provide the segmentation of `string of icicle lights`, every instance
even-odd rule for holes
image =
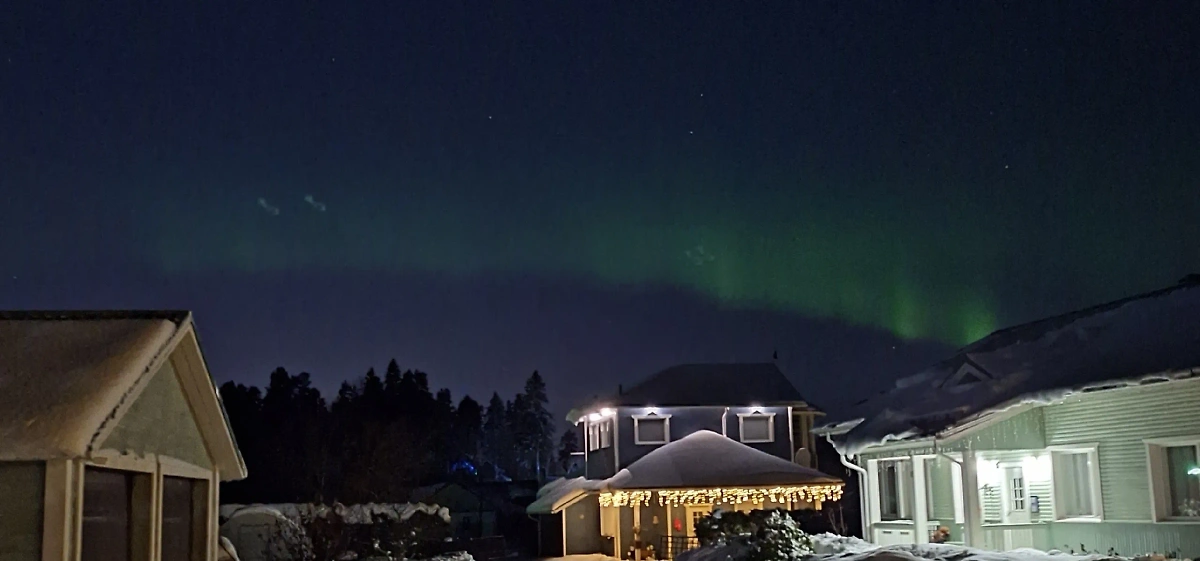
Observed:
[[[842,485],[808,485],[766,488],[722,488],[671,490],[657,490],[659,505],[675,506],[748,503],[757,505],[769,502],[775,503],[796,502],[822,502],[839,500],[842,495]],[[601,493],[599,499],[600,506],[608,507],[613,506],[619,507],[637,505],[648,506],[655,491],[637,490],[605,492]]]

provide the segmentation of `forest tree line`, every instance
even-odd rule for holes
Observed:
[[[431,392],[427,373],[413,370],[402,371],[393,359],[381,378],[372,368],[356,382],[343,382],[335,398],[329,403],[313,385],[309,373],[290,374],[281,367],[272,372],[265,389],[227,382],[219,390],[250,475],[246,480],[223,484],[222,503],[317,502],[403,502],[416,486],[452,480],[537,480],[564,470],[578,444],[574,431],[566,430],[555,447],[556,424],[549,413],[545,382],[536,370],[529,376],[522,391],[507,401],[494,392],[485,407],[468,395],[455,403],[448,388]]]

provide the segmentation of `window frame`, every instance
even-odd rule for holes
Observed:
[[[1051,495],[1053,506],[1053,516],[1055,522],[1102,522],[1104,518],[1103,494],[1098,451],[1099,444],[1080,444],[1078,445],[1050,446],[1045,449],[1051,454]],[[1056,470],[1056,459],[1063,454],[1086,454],[1089,462],[1089,473],[1091,480],[1091,487],[1090,492],[1094,514],[1083,516],[1067,515],[1063,513],[1064,502],[1061,498]]]
[[[634,441],[635,445],[661,445],[671,442],[670,423],[671,414],[661,414],[649,413],[651,414],[632,415],[633,425]],[[642,439],[640,432],[640,422],[646,420],[659,421],[663,421],[663,440],[659,441]]]
[[[892,458],[879,459],[877,464],[878,498],[879,522],[891,523],[913,522],[915,518],[914,505],[915,497],[915,484],[912,489],[907,484],[915,475],[915,463],[911,457],[898,457]],[[884,504],[885,494],[884,475],[887,464],[895,464],[897,477],[895,486],[897,511],[894,517],[888,517],[892,515],[885,511]]]
[[[588,453],[606,449],[613,447],[613,424],[614,417],[610,416],[598,421],[587,421],[586,439]],[[606,425],[608,430],[603,430]]]
[[[1170,483],[1167,471],[1167,448],[1180,447],[1195,447],[1198,461],[1200,461],[1200,435],[1166,438],[1144,439],[1147,455],[1147,468],[1151,498],[1152,517],[1155,522],[1190,523],[1200,523],[1200,517],[1173,516],[1170,494]]]
[[[752,412],[750,413],[738,413],[739,431],[739,441],[746,444],[759,443],[771,443],[775,442],[775,412]],[[766,418],[768,422],[768,438],[764,440],[757,439],[747,440],[745,436],[744,423],[746,418]]]

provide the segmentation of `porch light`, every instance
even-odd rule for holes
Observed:
[[[602,417],[606,417],[610,416],[614,414],[614,410],[610,408],[602,408],[599,413]]]
[[[592,413],[587,417],[589,421],[593,422],[597,422],[601,420],[602,416],[598,413]]]
[[[1196,476],[1200,476],[1200,467],[1194,467],[1190,469],[1189,469],[1187,473],[1189,475]]]

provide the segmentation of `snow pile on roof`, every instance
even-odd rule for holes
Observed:
[[[282,503],[284,504],[250,505],[222,505],[220,509],[220,517],[229,519],[242,515],[253,513],[274,513],[292,521],[315,516],[323,517],[333,511],[349,524],[371,524],[377,516],[382,516],[394,521],[402,521],[408,519],[418,512],[436,516],[448,523],[452,520],[448,509],[435,505],[416,503],[371,503],[351,505],[335,504],[331,506],[307,504]]]
[[[712,431],[700,430],[656,449],[637,460],[608,480],[607,487],[614,489],[643,489],[733,487],[775,485],[840,484],[842,480],[753,448]]]
[[[538,498],[525,509],[528,514],[550,514],[556,512],[581,496],[591,492],[624,489],[660,489],[813,485],[842,484],[840,479],[758,450],[712,431],[700,430],[653,450],[607,480],[589,480],[584,478],[558,479],[543,486],[538,492]]]
[[[65,318],[48,313],[24,312],[0,312],[0,443],[0,460],[41,460],[54,458],[86,456],[96,434],[167,346],[179,327],[165,314],[155,318],[149,313],[124,317],[113,314],[92,316],[76,312]]]
[[[832,414],[829,423],[817,430],[831,433],[838,450],[851,455],[886,441],[933,435],[973,416],[1028,403],[1051,403],[1077,392],[1200,375],[1200,282],[1189,283],[1060,316],[1001,330],[962,349],[958,354],[917,375],[899,380],[892,389],[867,401],[841,415]]]
[[[792,404],[807,402],[796,387],[774,363],[712,363],[678,365],[660,371],[622,393],[584,404],[569,413],[568,422],[576,422],[579,417],[603,406],[706,406]]]
[[[607,480],[589,480],[583,477],[576,478],[560,478],[548,483],[538,490],[537,499],[525,508],[528,514],[551,514],[559,510],[585,494],[602,490]]]

